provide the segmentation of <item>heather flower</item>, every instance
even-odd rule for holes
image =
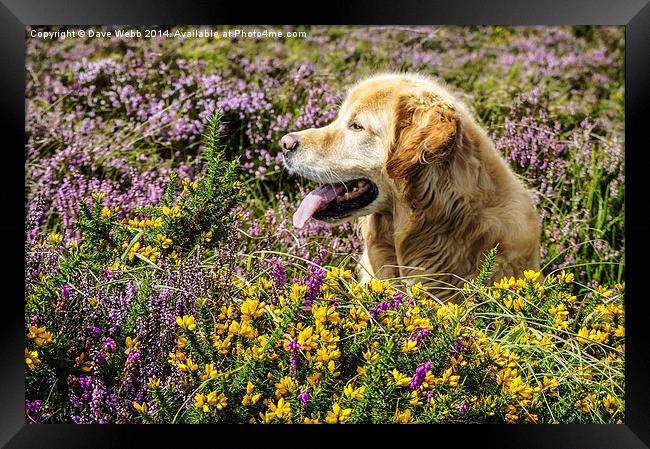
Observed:
[[[112,338],[108,337],[105,337],[101,339],[102,344],[102,348],[106,351],[110,351],[114,350],[116,346],[115,342]]]
[[[285,268],[281,259],[275,257],[271,259],[272,266],[271,275],[274,280],[275,280],[275,284],[280,288],[284,287],[286,276],[286,272]]]
[[[66,284],[61,287],[61,293],[64,299],[69,299],[72,290],[71,287],[68,285]]]
[[[301,402],[301,407],[303,410],[307,403],[309,401],[313,398],[312,397],[306,390],[304,390],[300,392],[300,393],[297,397]]]
[[[35,400],[33,401],[25,400],[25,408],[26,414],[28,419],[27,422],[38,422],[40,419],[42,411],[41,404],[41,400]]]
[[[427,373],[431,370],[432,366],[432,362],[425,362],[416,369],[415,373],[412,377],[410,382],[409,387],[413,390],[419,389],[423,382]]]

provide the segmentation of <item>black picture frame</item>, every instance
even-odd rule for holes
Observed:
[[[451,444],[464,446],[471,442],[474,447],[531,448],[642,448],[650,445],[649,392],[650,352],[645,342],[644,256],[650,249],[650,215],[644,201],[648,187],[643,173],[648,145],[647,128],[650,88],[650,6],[647,0],[606,0],[484,1],[478,0],[353,2],[333,0],[317,5],[313,1],[294,4],[265,3],[253,6],[242,2],[158,0],[113,0],[99,3],[80,0],[2,0],[0,7],[0,55],[2,79],[0,101],[5,131],[3,135],[4,162],[0,226],[5,264],[1,293],[2,307],[0,358],[0,443],[8,448],[52,448],[151,447],[172,445],[203,446],[202,437],[212,446],[226,443],[225,431],[244,447],[252,437],[266,438],[266,444],[309,444],[329,438],[336,444],[351,439],[351,432],[363,432],[362,438],[391,436],[408,444],[428,445]],[[626,300],[626,419],[623,425],[490,425],[457,427],[452,425],[420,426],[341,426],[337,428],[306,426],[220,426],[193,426],[75,425],[28,425],[24,423],[23,301],[24,257],[24,203],[19,192],[24,191],[25,181],[24,158],[20,150],[24,145],[25,25],[87,24],[99,25],[120,24],[167,24],[283,24],[287,23],[334,24],[579,25],[625,25],[626,56],[626,167],[625,234],[627,251]]]

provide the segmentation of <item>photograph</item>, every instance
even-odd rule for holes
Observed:
[[[518,26],[400,25],[25,25],[24,208],[24,423],[39,424],[626,424],[625,187],[626,27],[606,25]]]

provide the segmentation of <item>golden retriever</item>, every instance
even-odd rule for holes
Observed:
[[[448,298],[453,291],[478,273],[486,252],[498,244],[498,253],[491,280],[521,274],[524,269],[539,269],[539,220],[531,195],[516,177],[467,108],[441,81],[415,74],[381,74],[362,81],[351,88],[334,121],[325,127],[286,134],[279,143],[284,153],[284,164],[288,170],[322,185],[305,196],[294,216],[294,225],[301,228],[310,218],[335,224],[360,216],[365,249],[359,265],[362,282],[374,276],[380,279],[404,277],[433,286],[439,298]]]

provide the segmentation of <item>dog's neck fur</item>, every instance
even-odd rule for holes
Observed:
[[[395,181],[399,198],[394,198],[392,211],[385,214],[373,214],[368,221],[370,232],[364,232],[364,237],[372,239],[372,254],[368,254],[370,262],[379,277],[398,277],[433,275],[437,281],[423,281],[430,285],[450,284],[457,287],[474,274],[480,266],[482,254],[496,243],[486,239],[480,217],[480,210],[489,206],[489,201],[496,186],[488,167],[494,165],[493,161],[483,160],[493,152],[483,151],[478,144],[489,140],[476,138],[474,134],[479,129],[464,129],[456,147],[447,160],[434,164],[422,166],[411,179]],[[440,290],[438,296],[445,297],[447,290]],[[448,250],[452,241],[453,251]]]

